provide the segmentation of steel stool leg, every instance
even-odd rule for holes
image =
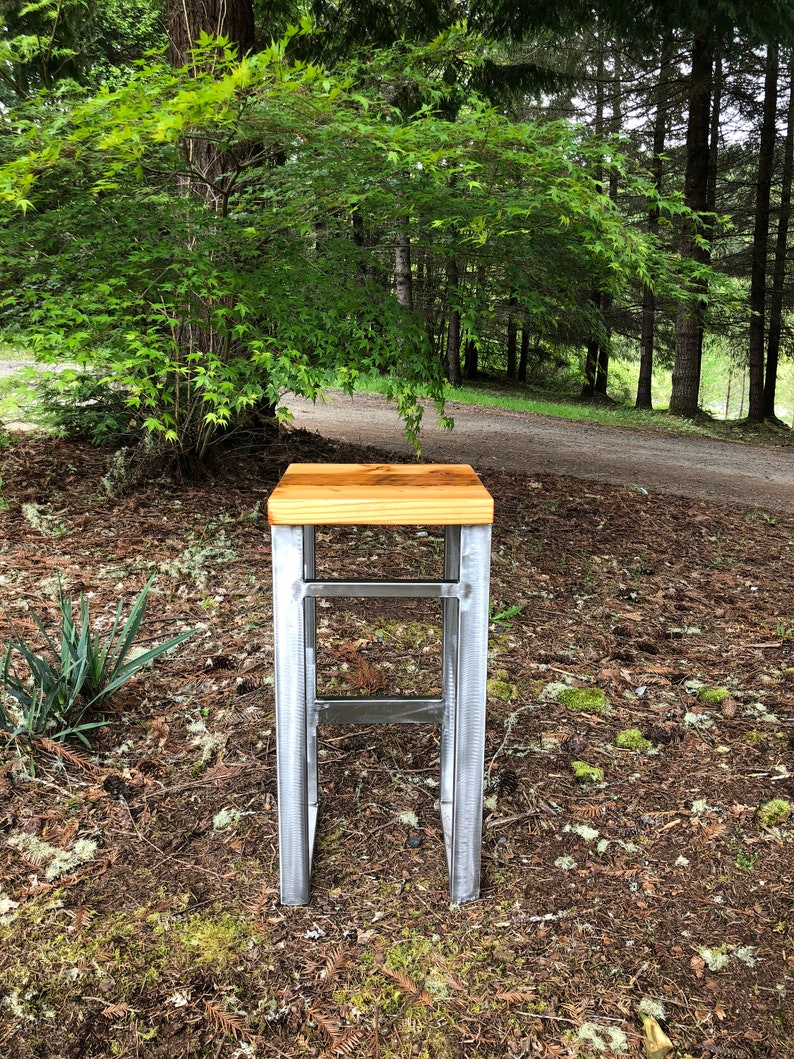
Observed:
[[[454,773],[455,721],[457,707],[458,625],[458,598],[442,599],[442,698],[444,706],[441,727],[440,773],[440,813],[443,826],[448,869],[451,873],[452,855],[451,844]],[[460,574],[460,526],[445,526],[444,581],[458,582]]]
[[[299,526],[272,525],[273,592],[277,766],[281,903],[288,905],[306,904],[309,900],[310,876],[310,853],[307,758],[306,657],[306,627],[303,585],[304,566],[303,553],[303,528]]]
[[[482,830],[482,808],[485,732],[488,619],[491,525],[469,525],[460,527],[460,594],[458,608],[458,640],[452,795],[451,857],[449,866],[451,900],[456,903],[479,897]]]
[[[440,806],[450,880],[451,901],[457,903],[478,898],[480,881],[491,525],[449,525],[445,532],[444,581],[454,583],[454,595],[443,595],[442,706]],[[281,901],[285,906],[309,903],[311,866],[318,810],[317,739],[316,600],[305,589],[315,578],[315,529],[309,525],[272,525],[274,643]],[[374,595],[392,596],[400,582],[386,584]]]
[[[317,737],[317,714],[315,704],[317,696],[316,643],[316,599],[308,596],[304,601],[306,670],[305,677],[305,702],[307,714],[307,742],[306,747],[309,826],[309,870],[311,870],[319,804]],[[306,524],[303,528],[303,577],[306,582],[315,579],[315,526]]]

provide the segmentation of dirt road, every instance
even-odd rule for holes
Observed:
[[[794,457],[791,452],[694,437],[684,437],[563,420],[547,416],[449,403],[448,410],[456,422],[452,433],[438,428],[432,409],[428,410],[422,432],[423,456],[432,461],[467,462],[480,469],[499,468],[526,474],[555,474],[608,482],[660,492],[794,514]],[[294,415],[296,426],[331,438],[382,448],[396,460],[413,456],[395,411],[383,398],[363,393],[352,398],[336,393],[317,405],[291,396],[286,403]]]
[[[470,463],[477,469],[498,468],[525,474],[552,474],[624,484],[630,487],[794,514],[794,455],[788,450],[774,450],[747,445],[563,420],[535,414],[449,403],[448,410],[456,422],[452,433],[438,428],[432,407],[428,409],[422,432],[423,456],[429,460]],[[318,404],[292,396],[285,402],[294,415],[296,426],[331,438],[381,448],[395,460],[409,460],[414,455],[393,406],[377,395],[357,394],[354,398],[334,393]],[[0,378],[25,366],[22,361],[0,360]],[[5,424],[17,429],[24,424]]]

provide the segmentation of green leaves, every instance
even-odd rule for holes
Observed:
[[[463,282],[454,296],[469,338],[478,338],[502,296],[515,297],[529,317],[574,322],[583,314],[581,290],[601,289],[617,295],[632,282],[657,285],[668,294],[686,284],[650,237],[630,230],[595,178],[605,165],[621,168],[627,189],[632,179],[620,154],[595,144],[567,122],[538,125],[511,122],[476,96],[449,98],[437,75],[449,54],[460,62],[467,43],[459,28],[430,45],[371,54],[366,67],[347,66],[334,71],[286,59],[285,42],[238,62],[225,42],[204,38],[183,71],[150,61],[122,87],[67,106],[25,106],[15,114],[0,148],[0,258],[8,279],[0,321],[23,330],[45,356],[86,360],[124,387],[131,405],[142,410],[146,428],[181,455],[202,459],[216,441],[274,407],[286,389],[314,398],[329,378],[369,372],[396,376],[389,389],[414,439],[420,426],[419,391],[441,401],[443,391],[427,318],[399,306],[390,286],[395,233],[422,249],[430,269],[462,257],[470,274],[488,274],[487,295]]]

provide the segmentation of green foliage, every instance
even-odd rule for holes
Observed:
[[[118,606],[111,630],[105,637],[92,633],[87,599],[81,594],[77,605],[78,616],[76,621],[74,601],[59,586],[58,601],[60,627],[57,641],[49,635],[39,617],[32,611],[31,616],[44,641],[45,652],[38,651],[17,630],[5,650],[0,699],[0,730],[7,734],[7,743],[19,742],[32,748],[35,736],[45,736],[58,742],[74,735],[88,746],[87,732],[106,723],[101,715],[106,704],[117,690],[143,668],[190,636],[193,631],[182,633],[157,647],[141,652],[133,644],[146,612],[148,593],[154,578],[149,578],[122,626],[122,601]],[[21,675],[14,657],[21,659],[25,667]]]
[[[10,102],[34,96],[41,89],[52,90],[60,85],[94,84],[108,80],[116,83],[126,80],[131,72],[131,64],[149,50],[165,44],[165,23],[163,10],[157,0],[107,0],[89,4],[82,0],[5,0],[2,7],[4,33],[0,39],[0,101]]]
[[[0,142],[0,265],[6,277],[0,324],[24,332],[41,359],[82,361],[123,388],[144,427],[179,455],[203,459],[218,439],[273,415],[284,390],[315,398],[333,374],[351,389],[362,372],[382,375],[412,438],[421,424],[420,389],[443,402],[442,376],[423,317],[399,305],[390,288],[390,256],[398,230],[442,262],[462,252],[473,262],[500,263],[495,282],[519,297],[528,316],[548,327],[568,327],[580,313],[582,287],[617,293],[628,283],[652,283],[662,295],[680,291],[681,278],[650,237],[630,230],[601,186],[604,151],[568,123],[515,124],[475,96],[455,100],[456,120],[446,120],[451,89],[435,77],[450,55],[471,57],[471,42],[457,29],[426,47],[370,55],[366,68],[346,67],[336,72],[285,58],[287,41],[238,61],[225,41],[204,40],[194,63],[177,72],[158,62],[146,64],[123,87],[71,104],[36,100],[3,117],[7,134]],[[680,201],[660,200],[650,185],[630,175],[625,160],[611,151],[608,163],[632,191],[670,213],[682,212]],[[475,337],[492,312],[489,305],[462,290],[466,334]],[[425,102],[409,119],[392,102],[409,87]]]
[[[35,421],[54,430],[58,434],[75,439],[85,439],[97,445],[130,443],[141,431],[141,427],[129,405],[126,391],[95,372],[67,370],[56,372],[40,374],[35,385],[36,400],[31,413]]]
[[[512,619],[518,615],[524,608],[524,604],[516,604],[496,609],[492,600],[489,603],[489,622],[501,626],[508,629],[512,627]]]
[[[735,863],[738,868],[743,871],[750,871],[754,866],[758,858],[758,853],[747,853],[742,849],[740,848],[737,853]]]

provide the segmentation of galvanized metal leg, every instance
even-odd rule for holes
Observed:
[[[440,777],[440,810],[444,833],[448,868],[451,868],[451,845],[454,772],[455,719],[457,706],[458,633],[458,598],[442,599],[442,696],[444,708],[441,730]],[[445,530],[444,577],[446,581],[458,582],[460,573],[460,526],[447,526]]]
[[[305,608],[303,594],[303,528],[299,526],[273,525],[272,531],[273,593],[279,842],[280,880],[281,903],[289,905],[307,904],[309,900],[311,859],[310,853],[307,759],[306,658]]]
[[[311,865],[318,810],[317,727],[323,707],[342,706],[342,718],[351,723],[357,711],[344,700],[317,701],[315,595],[362,595],[389,596],[441,594],[443,631],[442,700],[421,700],[420,717],[441,720],[441,811],[453,903],[479,897],[482,817],[489,582],[491,525],[451,526],[445,530],[444,583],[434,584],[420,582],[344,583],[315,583],[315,527],[274,525],[272,529],[273,589],[281,902],[290,906],[309,902]],[[404,722],[417,719],[416,709],[395,712],[405,699],[362,699],[361,717],[375,713],[377,720]]]
[[[307,596],[304,602],[305,650],[306,664],[305,687],[305,703],[307,714],[307,741],[306,746],[309,825],[309,864],[311,869],[319,805],[317,738],[317,712],[314,705],[317,698],[316,639],[316,598]],[[311,525],[303,526],[303,577],[306,582],[315,579],[315,527]]]
[[[451,850],[449,871],[451,900],[456,903],[479,897],[481,856],[488,620],[491,525],[461,526],[460,547],[460,591],[458,613],[457,695],[454,728],[453,798],[450,843]]]

